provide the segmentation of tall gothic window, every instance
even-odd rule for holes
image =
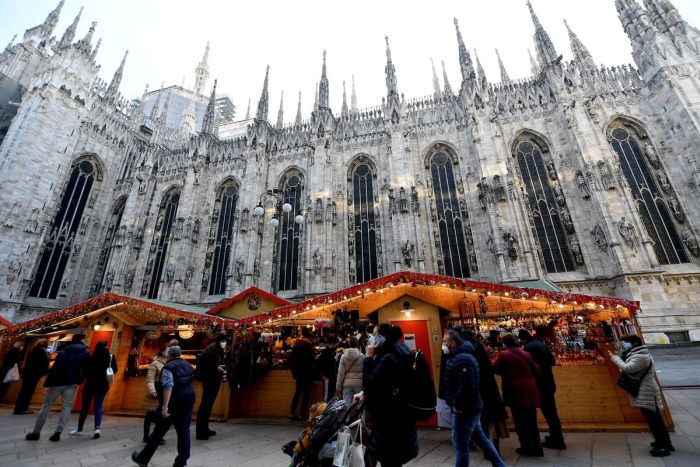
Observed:
[[[75,242],[75,236],[78,231],[82,216],[95,179],[95,168],[92,163],[86,160],[75,161],[72,166],[69,180],[61,201],[49,235],[45,242],[44,247],[30,291],[29,296],[54,299],[57,295],[61,286],[65,269]]]
[[[176,217],[180,196],[180,194],[177,190],[166,195],[161,205],[155,228],[156,232],[153,239],[153,243],[155,246],[155,258],[153,259],[150,283],[148,290],[148,298],[153,299],[158,298],[159,287],[164,270],[171,239],[171,230]]]
[[[689,261],[667,206],[659,190],[655,179],[652,174],[643,155],[638,138],[626,128],[617,127],[612,130],[610,140],[613,148],[619,157],[621,170],[625,177],[636,202],[638,211],[648,234],[653,242],[653,247],[658,259],[661,264],[677,264]],[[653,147],[649,146],[649,151],[653,151]]]
[[[533,140],[523,140],[516,147],[516,157],[520,174],[527,193],[528,206],[534,222],[534,228],[540,248],[546,271],[550,273],[557,273],[575,270],[574,260],[568,245],[566,233],[559,214],[558,205],[565,209],[565,200],[562,193],[556,194],[551,182],[554,176],[550,177],[544,161],[541,148]]]
[[[302,200],[303,182],[301,174],[295,171],[287,175],[282,186],[282,204],[288,203],[293,207],[289,213],[280,210],[281,215],[278,235],[277,260],[278,264],[277,275],[277,290],[281,291],[298,289],[298,276],[300,241],[300,232],[301,226],[295,222],[295,217],[302,212]]]
[[[235,212],[238,198],[238,187],[231,183],[222,187],[217,204],[217,209],[219,209],[219,214],[216,240],[211,269],[211,279],[209,290],[209,295],[219,295],[225,293],[232,243],[232,239],[234,230]]]
[[[98,262],[96,274],[97,283],[95,286],[95,292],[101,290],[105,282],[105,274],[108,263],[111,259],[112,253],[116,246],[125,246],[126,239],[124,233],[120,227],[126,203],[126,196],[121,196],[113,206],[108,226],[103,245]]]
[[[358,284],[377,278],[378,274],[377,240],[375,226],[375,212],[373,182],[373,174],[368,164],[362,163],[355,167],[352,173],[352,182],[354,209],[354,249],[355,271],[350,271],[352,279],[353,276]]]
[[[432,157],[430,163],[437,214],[437,220],[441,246],[441,251],[445,274],[449,276],[464,278],[469,277],[468,255],[464,233],[464,224],[461,217],[452,158],[444,152],[440,151],[435,153]]]

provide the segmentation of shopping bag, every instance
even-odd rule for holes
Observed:
[[[362,432],[363,428],[361,422],[357,424],[357,430],[355,439],[350,447],[350,451],[348,463],[348,467],[365,467],[364,459],[365,453],[365,448],[362,442]]]
[[[106,370],[106,378],[108,385],[112,384],[114,380],[114,372],[112,368],[112,361],[113,357],[114,356],[110,355],[110,363],[107,369]]]
[[[20,380],[20,376],[19,369],[17,364],[15,364],[6,374],[3,380],[3,383],[8,383]]]
[[[349,467],[348,463],[349,459],[351,442],[351,434],[347,428],[343,428],[342,430],[338,432],[337,437],[335,453],[333,461],[333,467]]]

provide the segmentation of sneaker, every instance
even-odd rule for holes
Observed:
[[[61,433],[62,432],[56,432],[48,439],[53,442],[57,442],[60,441]]]
[[[82,436],[82,430],[76,429],[69,431],[69,436],[73,436],[77,437],[78,436]]]
[[[35,441],[40,439],[40,434],[38,433],[33,432],[26,434],[25,437],[26,440]]]
[[[656,447],[651,450],[650,449],[650,454],[654,457],[665,457],[670,455],[670,450],[665,448],[657,447]]]
[[[131,460],[136,464],[141,467],[147,467],[148,464],[143,462],[138,459],[139,454],[141,454],[137,451],[133,451],[131,455]]]
[[[98,427],[94,432],[93,439],[99,439],[100,437],[100,430]]]

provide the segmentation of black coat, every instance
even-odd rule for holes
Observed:
[[[118,368],[116,358],[110,356],[109,351],[105,350],[103,352],[95,351],[89,358],[87,362],[85,375],[86,377],[86,385],[87,385],[96,390],[103,390],[108,389],[109,385],[106,375],[107,368],[111,366],[114,373],[116,375]]]
[[[38,380],[48,372],[49,366],[49,357],[46,349],[40,347],[36,347],[31,350],[27,358],[22,376],[23,379],[28,380]]]
[[[480,392],[480,387],[479,366],[474,355],[474,348],[470,342],[465,341],[451,353],[445,371],[445,400],[449,406],[461,410],[465,414],[471,416],[479,415],[483,408]]]
[[[218,369],[219,365],[226,365],[226,357],[224,352],[216,342],[215,342],[208,345],[207,347],[197,360],[197,373],[203,384],[212,385],[220,384],[222,378],[222,374]]]
[[[524,345],[524,349],[528,352],[534,361],[540,367],[540,374],[536,379],[539,392],[542,393],[556,392],[556,387],[552,368],[556,363],[553,355],[543,342],[533,338]]]
[[[85,366],[89,357],[88,347],[81,342],[76,343],[72,343],[63,349],[57,356],[53,366],[52,366],[44,383],[44,387],[51,387],[81,384],[85,377]]]
[[[307,382],[312,382],[315,377],[315,358],[313,344],[306,338],[299,338],[296,341],[291,351],[288,363],[294,378],[300,380]]]
[[[409,416],[405,407],[394,395],[394,391],[404,378],[404,374],[413,362],[413,355],[405,344],[395,344],[385,343],[377,349],[375,356],[371,358],[365,358],[363,364],[363,383],[368,409],[372,415],[373,425],[368,448],[380,462],[398,463],[403,464],[418,456],[419,450],[415,420]]]

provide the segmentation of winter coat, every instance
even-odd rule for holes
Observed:
[[[219,365],[226,365],[226,357],[224,352],[220,347],[218,343],[214,342],[207,346],[200,356],[197,359],[197,375],[204,385],[210,385],[215,386],[221,384],[222,374],[218,369]]]
[[[501,351],[494,365],[494,372],[502,376],[503,398],[506,405],[513,407],[540,407],[540,400],[536,380],[540,372],[539,368],[530,355],[525,351],[519,348],[507,348]]]
[[[637,397],[629,396],[631,407],[643,408],[654,411],[663,409],[663,405],[661,397],[661,393],[654,374],[653,360],[646,346],[641,346],[632,349],[622,355],[622,358],[618,356],[613,356],[612,361],[621,371],[634,378],[639,378],[651,364],[651,367],[641,382],[640,390]]]
[[[81,384],[85,377],[85,367],[90,354],[87,346],[81,342],[76,342],[69,345],[59,352],[53,365],[49,371],[48,375],[44,383],[44,387],[52,387]]]
[[[156,411],[159,405],[159,398],[152,395],[157,392],[155,383],[160,381],[160,376],[163,368],[166,362],[165,358],[157,355],[149,366],[146,378],[146,392],[143,405],[144,410],[149,411]]]
[[[376,349],[375,356],[365,358],[363,362],[363,385],[368,409],[371,413],[373,424],[368,449],[381,463],[404,464],[417,456],[419,451],[415,421],[407,412],[404,405],[394,396],[394,391],[400,382],[405,379],[407,370],[413,364],[414,358],[409,348],[404,344],[398,343],[394,344],[386,342]]]
[[[483,404],[483,408],[481,417],[482,423],[491,422],[505,421],[508,417],[498,384],[496,380],[489,353],[482,344],[478,342],[470,341],[475,348],[474,355],[479,366],[480,380],[480,392]]]
[[[106,349],[101,352],[94,352],[89,358],[86,365],[86,385],[97,391],[106,390],[109,388],[109,384],[107,380],[106,373],[107,368],[111,367],[115,375],[117,374],[118,370],[116,359]]]
[[[335,350],[328,346],[322,349],[315,363],[317,369],[321,376],[332,381],[337,377],[337,362],[335,356]]]
[[[363,367],[363,363],[365,356],[356,348],[348,348],[342,355],[339,363],[337,380],[336,385],[336,390],[341,391],[345,388],[362,388]]]
[[[483,404],[480,394],[480,383],[479,366],[473,354],[475,350],[472,344],[466,341],[452,351],[445,370],[445,402],[450,406],[466,415],[473,416],[480,414],[483,408]]]
[[[553,374],[552,368],[556,363],[554,356],[544,343],[539,340],[532,338],[524,345],[524,349],[528,352],[540,369],[540,375],[536,378],[538,385],[538,389],[540,393],[548,392],[552,394],[556,392],[556,386]]]
[[[315,358],[313,346],[310,340],[304,337],[297,339],[292,349],[288,363],[290,367],[294,379],[298,379],[307,382],[312,382],[315,377]]]
[[[49,357],[46,349],[39,347],[35,347],[28,355],[22,375],[22,380],[32,380],[37,381],[49,371]]]

